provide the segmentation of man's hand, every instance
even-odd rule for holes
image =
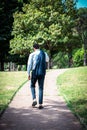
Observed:
[[[31,78],[29,74],[28,79],[29,81]]]

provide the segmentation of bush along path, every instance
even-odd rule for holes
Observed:
[[[0,129],[3,130],[45,130],[43,129],[48,130],[83,130],[83,129],[76,117],[71,113],[62,97],[58,95],[58,91],[57,89],[56,82],[57,76],[67,70],[65,69],[62,69],[58,70],[52,70],[48,72],[47,72],[45,80],[44,89],[44,108],[40,110],[38,109],[38,105],[34,108],[31,107],[32,102],[30,90],[29,85],[29,81],[23,86],[15,96],[11,103],[10,103],[8,107],[4,113],[0,120]],[[37,93],[37,101],[38,99],[38,88],[36,89]],[[37,83],[36,86],[37,88]]]

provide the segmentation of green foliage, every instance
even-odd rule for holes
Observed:
[[[66,53],[62,52],[58,52],[60,53],[54,54],[53,59],[53,68],[57,67],[56,68],[56,69],[59,68],[67,68],[68,66],[68,55],[67,57]]]
[[[87,8],[80,8],[78,11],[76,8],[76,4],[77,0],[49,0],[15,0],[5,1],[1,0],[0,5],[0,19],[4,19],[0,21],[0,62],[1,68],[3,71],[4,62],[8,62],[11,59],[11,61],[17,61],[15,55],[13,59],[10,58],[11,57],[9,53],[9,51],[13,54],[17,54],[22,55],[25,57],[25,61],[26,61],[26,57],[32,50],[32,46],[35,41],[36,41],[40,44],[42,48],[48,49],[50,57],[50,59],[52,58],[52,54],[61,51],[66,53],[67,52],[69,56],[69,58],[71,57],[72,59],[72,54],[73,50],[79,47],[81,48],[83,46],[80,44],[83,44],[84,50],[84,62],[86,66],[87,58]],[[9,40],[10,42],[10,49],[9,46]],[[21,58],[18,55],[19,59]],[[79,38],[78,36],[79,33]],[[69,61],[71,60],[70,58]]]
[[[59,87],[60,95],[61,93],[64,97],[68,105],[75,115],[77,115],[80,119],[81,123],[85,124],[86,127],[87,123],[87,77],[86,79],[87,75],[87,67],[78,67],[80,68],[76,68],[70,69],[58,77],[57,82]]]
[[[74,15],[76,15],[76,14],[73,1],[71,1],[72,4],[70,6],[70,2],[68,3],[64,7],[64,4],[66,4],[66,1],[62,2],[61,0],[53,0],[55,1],[49,0],[48,1],[42,0],[35,0],[37,1],[31,0],[32,1],[28,4],[24,4],[23,9],[22,7],[22,12],[16,12],[14,15],[14,19],[12,35],[15,37],[10,41],[10,46],[12,50],[11,52],[14,53],[25,54],[30,52],[32,48],[32,44],[36,41],[41,44],[41,45],[47,49],[49,49],[50,52],[56,50],[62,50],[63,46],[65,49],[65,50],[63,49],[65,52],[67,48],[67,44],[71,44],[72,47],[73,45],[73,43],[69,42],[72,37],[73,40],[73,33],[72,29],[74,26]],[[67,13],[69,12],[69,8],[71,8],[71,13]]]
[[[72,50],[80,45],[81,42],[78,42],[79,40],[78,36],[74,30],[76,17],[77,17],[77,11],[75,6],[76,2],[76,0],[69,0],[71,1],[66,0],[62,1],[63,0],[47,0],[49,1],[41,0],[35,0],[37,1],[31,0],[17,0],[15,1],[11,0],[10,3],[5,1],[4,3],[2,0],[0,7],[0,18],[6,20],[2,23],[1,21],[1,30],[2,34],[4,35],[0,35],[0,39],[2,39],[4,38],[3,42],[0,42],[1,46],[1,51],[0,49],[1,56],[0,54],[1,58],[4,54],[4,57],[1,59],[5,59],[6,63],[10,58],[9,54],[8,56],[7,56],[9,49],[9,39],[10,41],[10,47],[11,51],[9,51],[13,54],[17,54],[21,55],[26,56],[32,51],[32,46],[35,41],[36,41],[41,44],[41,47],[49,50],[50,59],[52,58],[52,54],[53,52],[55,53],[60,51],[67,52],[70,54],[67,55],[71,55]],[[6,51],[3,52],[3,49],[4,51],[6,47]],[[21,8],[23,4],[23,8],[21,10]],[[15,60],[16,62],[16,59],[14,55]],[[12,29],[12,25],[13,23],[13,27]],[[6,33],[2,33],[4,32],[6,32]],[[13,21],[14,18],[14,23]]]
[[[82,42],[84,51],[84,65],[87,65],[87,8],[81,8],[78,10],[78,14],[77,25],[77,30]]]
[[[74,65],[75,67],[82,66],[83,66],[83,62],[84,52],[83,48],[81,49],[79,49],[74,52],[73,59]]]
[[[18,65],[18,69],[17,67],[18,71],[26,71],[27,69],[26,70],[26,65]]]

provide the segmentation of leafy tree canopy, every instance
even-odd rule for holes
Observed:
[[[77,24],[77,30],[82,42],[84,50],[84,65],[87,65],[87,8],[80,8],[78,11],[78,18],[77,22],[78,26]]]
[[[0,70],[4,70],[4,62],[6,62],[6,58],[9,54],[8,55],[9,49],[9,40],[11,39],[11,35],[13,20],[13,13],[18,10],[22,11],[21,10],[22,4],[21,0],[0,0]]]
[[[72,41],[73,43],[75,37],[73,33],[73,28],[75,23],[74,20],[76,17],[76,10],[75,5],[76,1],[70,0],[68,3],[68,0],[64,0],[62,3],[62,0],[46,0],[48,1],[42,0],[31,0],[30,3],[24,5],[22,9],[22,12],[16,12],[14,15],[14,19],[12,35],[15,37],[10,41],[10,46],[12,50],[11,52],[13,53],[26,54],[30,52],[32,48],[32,45],[35,41],[41,44],[42,46],[51,51],[53,51],[57,49],[62,50],[65,48],[67,48],[67,44],[71,44],[72,47],[73,45],[74,44],[70,42]]]

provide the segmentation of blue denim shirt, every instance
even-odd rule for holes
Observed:
[[[32,69],[33,71],[36,65],[36,60],[37,62],[38,55],[40,52],[40,50],[38,49],[36,49],[35,52],[31,53],[29,56],[28,60],[27,69],[28,74],[29,76]],[[49,57],[45,51],[45,56],[46,62],[49,62]]]

